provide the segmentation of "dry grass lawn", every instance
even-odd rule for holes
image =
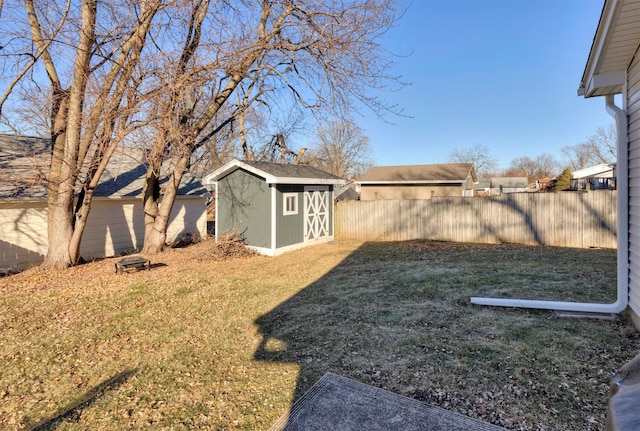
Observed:
[[[213,257],[211,240],[185,248],[173,249],[153,258],[154,269],[116,276],[112,268],[116,258],[93,262],[60,272],[35,269],[0,279],[0,429],[112,430],[117,429],[174,429],[264,430],[325,372],[329,371],[513,429],[532,430],[595,430],[603,428],[610,373],[639,352],[640,338],[625,315],[616,321],[559,318],[549,311],[506,309],[470,305],[469,296],[493,296],[612,302],[615,294],[616,251],[452,244],[428,242],[374,243],[338,241],[293,252],[274,258],[257,256],[224,260]]]

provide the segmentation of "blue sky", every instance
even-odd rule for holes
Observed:
[[[397,91],[379,95],[389,102],[399,104],[410,118],[390,116],[387,124],[368,112],[357,120],[372,143],[376,165],[422,164],[447,162],[452,148],[464,149],[479,143],[486,146],[502,168],[507,167],[513,158],[524,156],[534,157],[547,152],[562,161],[560,148],[585,141],[599,127],[613,123],[613,119],[606,113],[604,100],[600,98],[586,99],[576,95],[602,9],[603,0],[503,0],[499,1],[479,0],[414,0],[403,2],[409,9],[393,29],[384,36],[383,45],[399,56],[393,72],[412,84]]]

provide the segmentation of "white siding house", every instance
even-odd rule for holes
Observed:
[[[15,268],[22,268],[41,263],[46,254],[48,246],[47,235],[47,219],[46,184],[42,173],[46,172],[49,153],[49,148],[46,140],[0,134],[0,169],[4,173],[0,179],[0,271]],[[142,247],[144,239],[144,220],[141,197],[146,165],[141,162],[141,152],[127,150],[118,152],[114,155],[96,190],[81,243],[81,257],[85,259],[114,256],[137,251]],[[172,242],[186,235],[206,236],[206,204],[209,194],[194,177],[186,172],[173,207],[167,233],[167,242]]]
[[[617,173],[619,194],[618,279],[619,302],[623,305],[628,301],[636,327],[640,328],[640,69],[640,0],[606,0],[581,82],[578,94],[587,97],[605,96],[603,107],[616,119],[618,147]]]
[[[604,163],[596,165],[573,171],[572,172],[572,176],[574,179],[593,178],[611,178],[616,176],[616,163]]]

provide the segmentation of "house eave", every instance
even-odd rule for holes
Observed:
[[[397,181],[387,181],[381,180],[379,181],[357,181],[355,182],[361,185],[388,185],[401,184],[399,185],[412,184],[429,185],[438,184],[456,184],[460,185],[464,184],[465,180],[423,180],[415,181],[417,180]]]
[[[605,0],[601,15],[578,90],[578,95],[586,98],[619,94],[623,93],[626,80],[626,71],[636,51],[640,37],[640,28],[636,21],[640,15],[640,0]]]
[[[621,94],[626,80],[626,70],[619,70],[593,75],[588,79],[588,83],[578,89],[578,95],[586,98],[610,95]]]

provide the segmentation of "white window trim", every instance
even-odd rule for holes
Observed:
[[[283,193],[283,215],[285,216],[290,215],[294,215],[298,214],[299,210],[299,204],[298,193]],[[291,211],[287,211],[287,199],[292,197],[293,199],[294,197],[295,209]]]

